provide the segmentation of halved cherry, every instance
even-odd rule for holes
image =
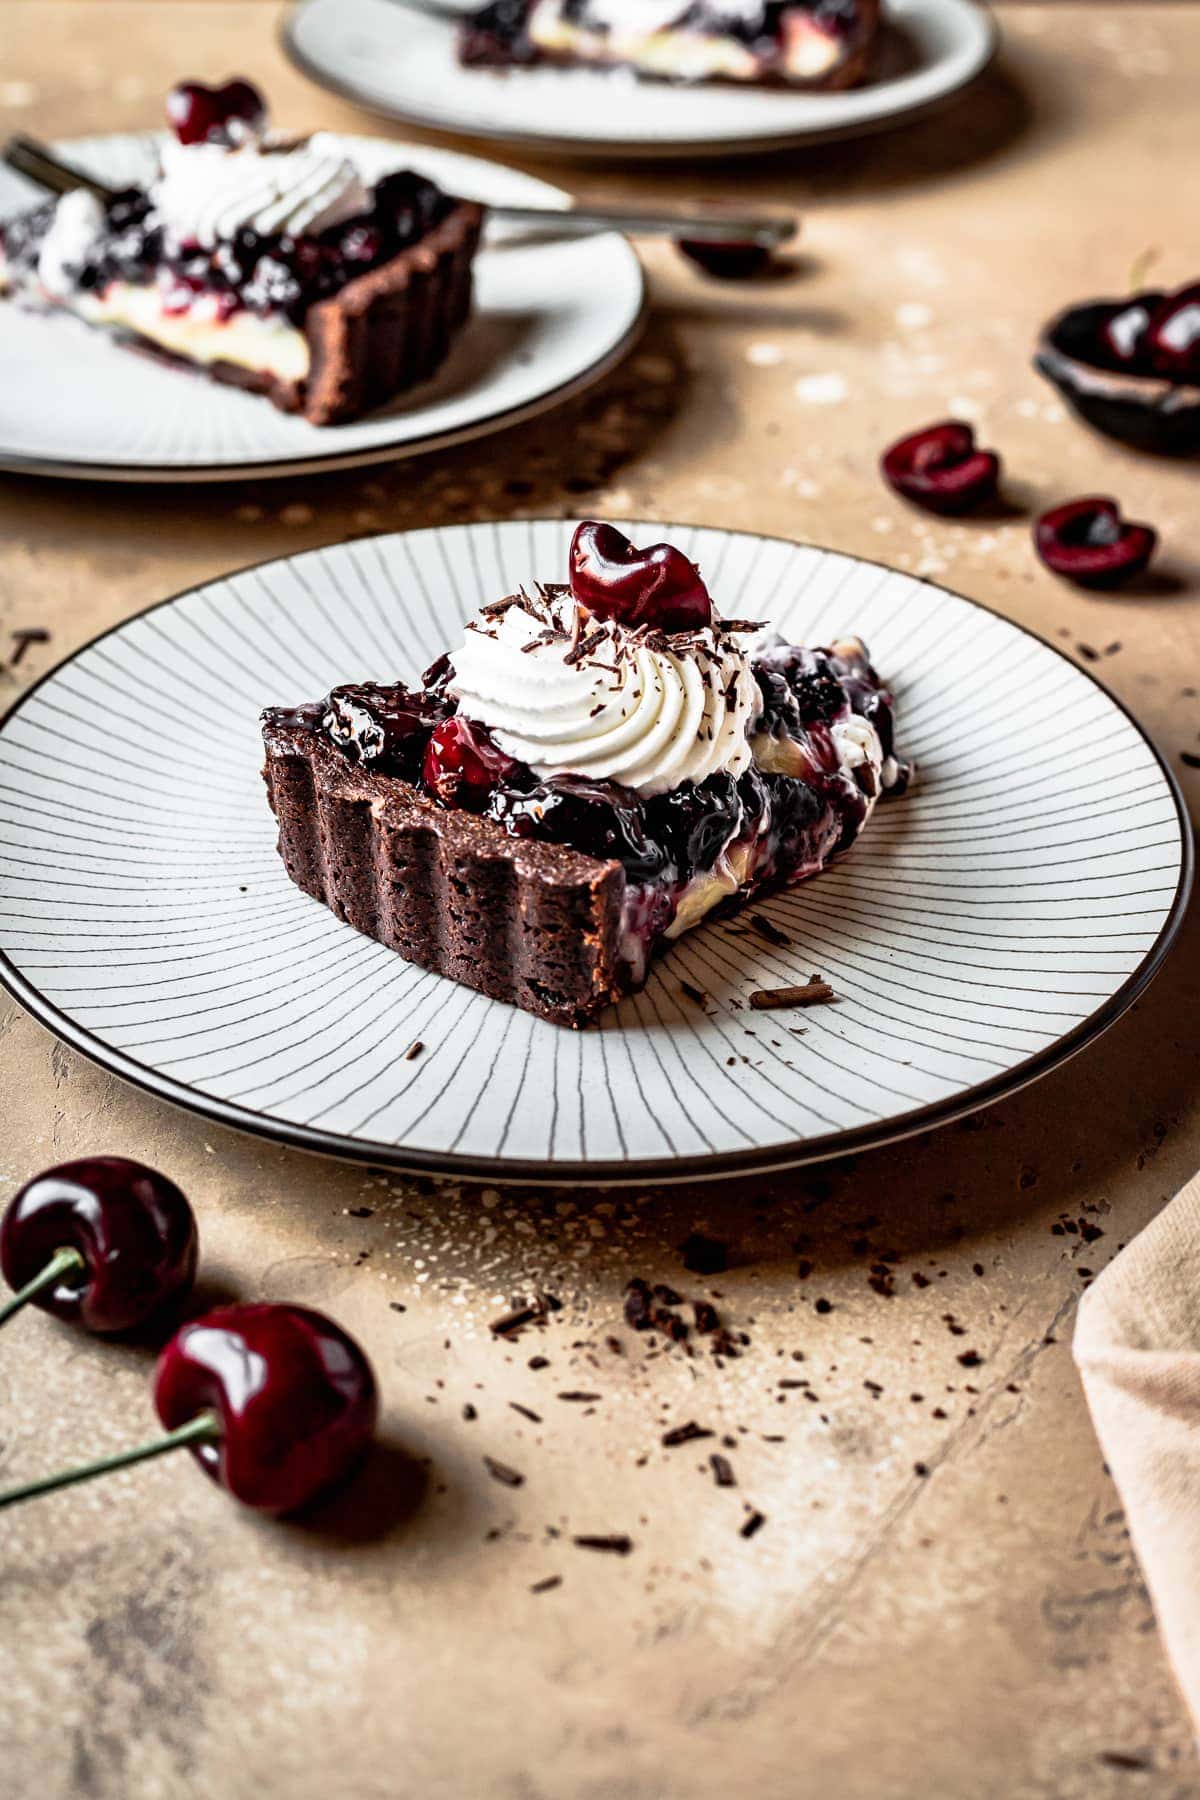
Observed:
[[[1000,470],[1000,460],[994,453],[977,448],[973,428],[963,421],[949,420],[920,430],[892,444],[881,459],[881,470],[889,485],[904,498],[928,510],[946,515],[963,514],[995,498]]]
[[[166,102],[166,117],[179,142],[185,146],[207,142],[230,145],[261,131],[266,115],[265,102],[256,87],[244,78],[235,78],[216,88],[194,81],[180,82],[169,92]]]
[[[1152,371],[1178,383],[1200,383],[1200,282],[1183,288],[1163,299],[1150,318],[1145,334],[1145,347]]]
[[[523,765],[499,749],[485,729],[456,714],[438,725],[431,734],[423,759],[422,778],[427,790],[444,804],[474,811],[480,811],[499,782],[509,780]]]
[[[569,551],[570,589],[578,605],[598,618],[613,619],[632,627],[644,625],[670,632],[699,630],[713,623],[712,601],[696,566],[677,548],[662,542],[640,550],[612,524],[586,521],[577,528]]]
[[[1095,589],[1116,588],[1144,571],[1157,545],[1157,533],[1148,525],[1123,520],[1115,500],[1107,497],[1085,497],[1056,506],[1039,516],[1034,527],[1035,548],[1042,561],[1053,572],[1080,585]]]

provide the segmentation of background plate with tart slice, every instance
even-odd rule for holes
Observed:
[[[984,70],[994,54],[998,36],[990,13],[972,0],[890,0],[872,74],[861,85],[841,92],[788,91],[749,86],[638,81],[629,72],[549,67],[503,71],[461,67],[457,57],[456,18],[392,0],[300,0],[283,25],[283,47],[300,69],[322,85],[387,117],[468,137],[507,142],[524,150],[581,157],[704,158],[814,143],[885,129],[945,103]]]
[[[627,239],[611,233],[579,240],[519,241],[487,236],[475,263],[475,310],[437,376],[360,421],[322,428],[276,410],[255,395],[215,386],[196,373],[132,353],[81,323],[0,302],[0,466],[80,478],[172,482],[288,475],[393,459],[473,438],[543,410],[596,381],[620,359],[639,331],[646,302],[641,264]],[[370,180],[394,168],[412,167],[466,199],[554,207],[567,199],[560,189],[487,161],[433,148],[357,137],[345,141]],[[71,140],[57,146],[64,157],[116,186],[148,180],[156,167],[156,133]],[[0,217],[19,212],[39,196],[33,184],[0,165]]]

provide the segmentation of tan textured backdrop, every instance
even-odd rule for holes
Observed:
[[[178,1459],[5,1515],[0,1531],[0,1791],[52,1800],[353,1796],[353,1800],[692,1800],[715,1795],[996,1796],[998,1800],[1200,1796],[1188,1735],[1068,1358],[1073,1305],[1081,1286],[1198,1163],[1195,927],[1149,996],[1104,1042],[1034,1089],[962,1126],[807,1176],[670,1194],[539,1195],[417,1184],[293,1155],[197,1123],[115,1083],[0,1003],[0,1202],[38,1165],[104,1147],[162,1164],[197,1201],[211,1289],[326,1304],[369,1345],[385,1388],[387,1446],[360,1487],[306,1528],[247,1518]],[[643,346],[598,391],[552,418],[436,459],[322,480],[159,492],[5,477],[0,486],[0,633],[43,625],[53,637],[5,678],[5,696],[104,625],[187,583],[277,553],[393,526],[545,510],[683,516],[803,536],[927,572],[1010,613],[1097,668],[1161,742],[1196,800],[1200,776],[1178,759],[1199,750],[1196,469],[1145,462],[1085,435],[1028,368],[1037,321],[1067,299],[1123,281],[1144,250],[1167,282],[1192,276],[1200,7],[1002,7],[1006,54],[982,86],[939,120],[865,143],[725,171],[586,174],[596,192],[685,197],[698,190],[797,200],[808,217],[803,252],[776,281],[741,289],[708,283],[662,247],[647,253],[656,310]],[[0,124],[57,133],[150,125],[171,79],[243,69],[266,84],[285,123],[360,126],[361,117],[287,71],[274,45],[274,5],[12,0],[1,11]],[[1027,519],[948,526],[909,513],[879,485],[874,459],[890,436],[950,409],[973,416],[1004,454],[1021,504],[1107,489],[1162,530],[1164,582],[1148,597],[1088,600],[1058,585],[1031,558]],[[148,1351],[91,1345],[27,1315],[0,1345],[0,1480],[12,1481],[143,1431]],[[620,1291],[632,1273],[721,1294],[720,1306],[751,1343],[729,1367],[649,1348],[620,1324]],[[550,1327],[506,1346],[486,1322],[532,1283],[565,1301]],[[702,1445],[663,1449],[662,1430],[691,1418],[734,1440],[735,1490],[714,1487]],[[712,1285],[684,1273],[676,1246],[697,1225],[730,1242],[735,1266]],[[625,1560],[575,1548],[572,1534],[617,1531],[635,1540]],[[523,1472],[519,1490],[488,1480],[485,1452]],[[753,1538],[738,1535],[749,1507],[767,1515]]]

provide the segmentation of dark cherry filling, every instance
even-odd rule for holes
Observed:
[[[376,187],[370,212],[336,225],[317,237],[262,236],[246,228],[212,250],[174,243],[165,236],[146,192],[134,188],[118,195],[107,208],[105,236],[77,277],[81,290],[103,292],[113,280],[134,284],[159,283],[167,310],[185,311],[198,294],[215,294],[222,317],[243,309],[260,314],[280,312],[299,324],[311,306],[335,294],[355,278],[387,262],[425,236],[453,204],[435,185],[410,170],[383,177]],[[15,270],[31,273],[54,215],[54,201],[5,224],[2,241],[6,257]]]
[[[646,806],[635,792],[610,781],[594,781],[578,776],[565,775],[539,781],[524,791],[503,785],[491,793],[486,814],[515,836],[581,849],[599,858],[620,860],[632,882],[651,881],[661,874],[668,861],[666,846],[650,837]]]
[[[326,701],[322,722],[329,739],[354,763],[377,764],[407,779],[419,778],[430,734],[449,715],[450,703],[437,694],[410,691],[401,684],[384,685],[369,683],[335,688]]]
[[[1042,561],[1052,571],[1085,587],[1103,589],[1116,587],[1144,572],[1157,544],[1157,533],[1149,526],[1123,520],[1115,501],[1106,497],[1089,497],[1066,503],[1044,513],[1035,524],[1035,546]]]
[[[995,498],[1000,467],[996,454],[977,448],[971,425],[953,419],[918,431],[894,443],[883,455],[881,465],[886,481],[904,498],[928,510],[943,514],[962,514]]]
[[[767,66],[777,53],[787,13],[802,5],[812,24],[833,38],[850,38],[859,20],[859,0],[762,0],[759,7],[743,16],[731,17],[724,9],[706,4],[706,0],[680,0],[679,17],[674,28],[684,32],[733,38],[752,49]],[[458,56],[463,63],[522,65],[538,61],[542,53],[529,37],[528,24],[534,0],[493,0],[461,21]],[[591,27],[589,0],[564,0],[563,19],[576,26]]]

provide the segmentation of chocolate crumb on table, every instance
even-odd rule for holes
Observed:
[[[743,1538],[748,1539],[754,1536],[766,1522],[766,1516],[760,1511],[756,1510],[751,1512],[741,1527],[739,1534]]]
[[[722,1273],[729,1267],[729,1250],[726,1244],[698,1230],[693,1230],[683,1241],[679,1247],[685,1266],[690,1272],[707,1275]]]
[[[31,645],[50,642],[50,632],[43,627],[13,629],[10,634],[14,647],[9,660],[9,668],[19,667]]]
[[[711,1429],[702,1427],[696,1421],[689,1421],[684,1424],[668,1430],[662,1437],[661,1441],[664,1447],[672,1448],[691,1442],[712,1437],[714,1433]]]
[[[482,1460],[487,1471],[491,1477],[502,1485],[512,1488],[521,1487],[525,1478],[521,1473],[500,1461],[485,1454]]]
[[[411,1062],[421,1055],[425,1047],[424,1043],[420,1040],[414,1040],[405,1053],[403,1061]]]

